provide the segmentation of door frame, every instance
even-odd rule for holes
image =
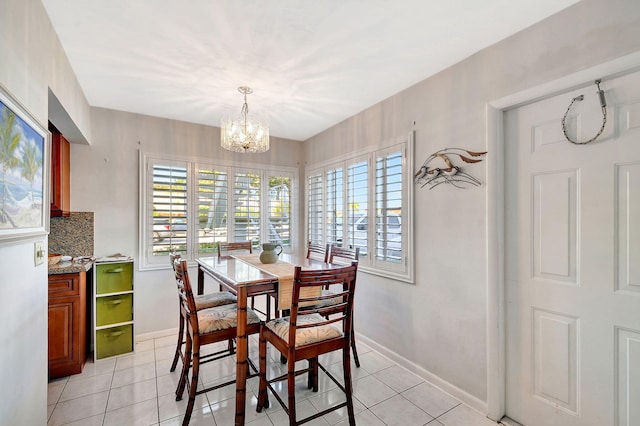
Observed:
[[[487,297],[487,417],[498,422],[506,413],[506,312],[504,274],[505,268],[505,226],[504,215],[505,201],[504,114],[505,110],[554,96],[569,91],[591,86],[596,79],[602,79],[606,86],[606,81],[633,72],[640,71],[640,51],[639,51],[566,76],[486,103],[486,141],[487,151],[493,154],[487,157],[486,198],[487,267],[486,271]]]

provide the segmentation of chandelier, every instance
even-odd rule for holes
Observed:
[[[244,102],[239,116],[224,117],[221,122],[221,146],[225,149],[236,152],[249,153],[262,153],[269,150],[269,126],[267,122],[254,118],[248,118],[248,112],[247,95],[253,93],[253,88],[242,86],[237,89],[244,97]]]

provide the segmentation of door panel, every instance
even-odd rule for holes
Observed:
[[[609,105],[606,129],[596,142],[584,145],[569,144],[562,134],[561,119],[572,99],[582,94],[585,100],[575,103],[567,118],[567,132],[574,138],[585,141],[596,134],[603,122],[595,85],[517,108],[505,113],[505,218],[506,336],[507,344],[506,367],[507,377],[506,412],[509,417],[527,426],[541,425],[588,426],[640,424],[640,298],[640,75],[636,73],[601,83]]]
[[[618,328],[616,331],[617,352],[616,377],[617,384],[616,395],[616,425],[630,426],[640,424],[640,393],[640,332],[636,332]]]
[[[578,319],[567,316],[534,308],[533,341],[534,356],[533,371],[534,395],[548,403],[573,414],[577,413],[577,339]]]
[[[561,281],[576,284],[576,254],[577,250],[576,231],[577,226],[576,207],[576,201],[578,178],[577,170],[551,172],[533,175],[532,202],[533,231],[530,238],[533,245],[533,276],[537,278]]]
[[[618,271],[616,282],[616,290],[640,292],[640,226],[638,218],[640,218],[640,163],[619,165],[616,168],[616,178],[617,196],[616,211],[617,215],[616,232],[618,241],[617,248]]]

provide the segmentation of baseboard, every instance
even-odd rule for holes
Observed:
[[[152,332],[150,333],[136,334],[135,338],[136,342],[150,340],[157,338],[160,338],[170,336],[177,336],[178,332],[178,328],[172,328],[174,329],[169,329]]]
[[[514,420],[510,419],[511,418],[504,416],[501,420],[501,424],[505,425],[506,426],[524,426]]]
[[[487,413],[487,406],[486,402],[481,400],[465,391],[453,385],[425,369],[372,340],[356,332],[356,340],[365,344],[393,361],[399,365],[412,372],[427,381],[432,385],[449,394],[463,403],[479,412],[486,417]]]

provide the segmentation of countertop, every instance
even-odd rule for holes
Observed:
[[[62,261],[54,265],[48,267],[48,275],[61,274],[69,274],[89,271],[91,269],[95,262],[94,260],[80,260],[76,261]]]

